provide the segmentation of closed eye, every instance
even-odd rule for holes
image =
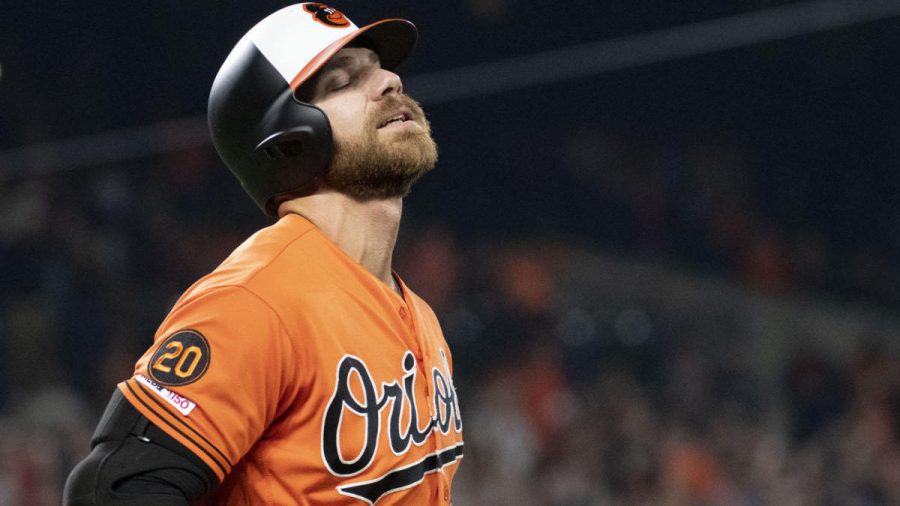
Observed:
[[[348,87],[353,83],[354,79],[349,73],[341,71],[339,72],[333,72],[333,75],[328,78],[322,88],[323,92],[326,94],[332,93]]]
[[[336,91],[348,87],[351,83],[351,79],[340,79],[329,84],[326,88],[329,91]]]
[[[328,62],[296,91],[297,99],[303,102],[314,102],[331,94],[353,86],[367,68],[380,66],[377,53],[369,49],[351,46],[345,48]]]
[[[329,95],[349,87],[353,84],[354,79],[349,73],[342,70],[333,70],[316,76],[311,80],[304,84],[296,91],[296,98],[302,102],[307,102],[312,103]]]

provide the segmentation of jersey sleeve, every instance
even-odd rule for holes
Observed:
[[[221,481],[236,463],[260,437],[295,392],[294,351],[278,315],[256,295],[242,287],[222,287],[211,290],[196,298],[180,302],[161,326],[150,349],[138,360],[133,377],[119,384],[118,388],[132,405],[161,429],[188,448],[215,471]]]

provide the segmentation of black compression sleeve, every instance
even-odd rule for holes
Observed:
[[[77,465],[68,478],[64,493],[64,506],[109,505],[136,505],[185,506],[214,488],[218,482],[215,473],[189,450],[154,425],[141,414],[116,389],[92,438],[92,450],[88,457]]]

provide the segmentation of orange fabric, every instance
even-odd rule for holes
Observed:
[[[224,481],[210,504],[246,505],[448,504],[450,484],[463,451],[461,421],[451,377],[452,359],[435,315],[425,303],[404,285],[402,297],[355,262],[302,217],[289,215],[245,241],[216,271],[198,281],[180,298],[155,335],[154,344],[137,363],[134,376],[118,386],[135,407],[208,464]]]

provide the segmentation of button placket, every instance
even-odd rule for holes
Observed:
[[[431,359],[428,344],[420,333],[414,317],[405,304],[397,307],[398,316],[406,323],[409,330],[412,335],[412,341],[416,344],[412,350],[415,357],[419,371],[422,375],[422,379],[424,383],[425,395],[425,403],[428,415],[431,420],[435,420],[437,415],[435,404],[433,399],[435,386],[430,373]],[[441,438],[439,435],[439,431],[435,428],[430,436],[430,445],[434,450],[438,450]]]

